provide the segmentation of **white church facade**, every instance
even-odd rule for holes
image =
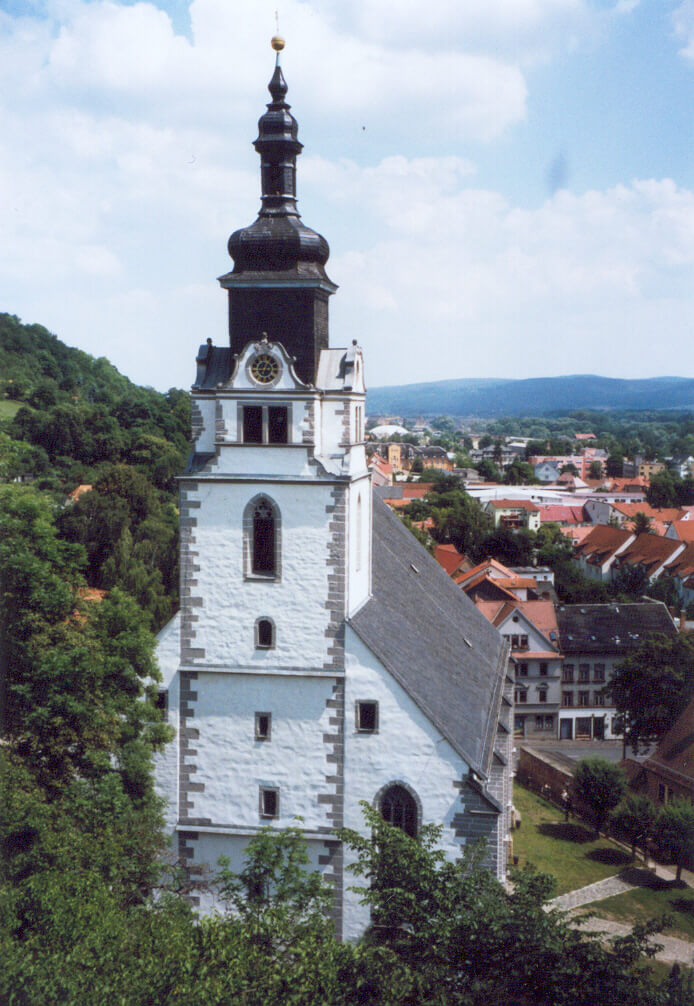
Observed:
[[[339,935],[355,939],[368,924],[368,913],[348,889],[353,882],[336,828],[364,829],[360,800],[376,806],[387,819],[414,835],[423,822],[442,823],[444,851],[453,859],[472,841],[484,841],[489,868],[505,877],[509,823],[513,685],[505,641],[386,506],[372,495],[364,448],[365,386],[362,353],[356,342],[346,349],[328,346],[328,297],[337,289],[325,273],[328,243],[301,222],[295,203],[296,158],[301,149],[278,60],[255,146],[261,157],[262,206],[257,221],[228,240],[235,268],[219,280],[229,295],[230,343],[200,347],[193,390],[193,452],[181,481],[181,609],[159,635],[158,654],[170,721],[177,736],[157,762],[157,786],[167,800],[167,821],[180,857],[193,870],[214,866],[222,854],[240,869],[247,840],[264,826],[279,830],[300,823],[312,861],[335,885],[335,920]],[[204,895],[201,908],[213,907],[213,895]]]

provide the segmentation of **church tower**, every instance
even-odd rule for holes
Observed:
[[[219,281],[229,293],[229,346],[201,345],[192,395],[194,448],[181,485],[181,549],[180,700],[177,830],[183,855],[213,864],[223,851],[237,866],[247,837],[265,824],[282,829],[299,818],[319,864],[340,881],[333,830],[342,825],[345,619],[366,602],[370,592],[371,494],[364,448],[364,388],[362,354],[355,342],[346,350],[328,347],[328,296],[337,289],[324,271],[329,252],[327,241],[302,223],[296,205],[297,122],[290,112],[278,53],[266,114],[261,117],[255,146],[261,158],[261,209],[254,224],[231,235],[228,246],[235,267]]]
[[[242,869],[247,841],[262,828],[300,827],[313,865],[335,885],[334,918],[338,935],[356,939],[369,923],[368,911],[350,888],[353,881],[336,829],[363,829],[362,800],[413,837],[427,821],[442,824],[441,849],[454,860],[468,842],[485,842],[489,868],[504,878],[509,822],[513,679],[508,670],[508,645],[390,509],[372,494],[364,444],[365,385],[360,347],[330,348],[328,336],[328,298],[337,289],[324,271],[329,252],[325,239],[302,223],[296,205],[296,158],[302,150],[278,56],[255,146],[261,160],[261,207],[256,221],[228,239],[233,268],[219,280],[229,297],[229,344],[216,347],[210,338],[199,348],[192,395],[193,451],[180,484],[181,612],[159,633],[157,653],[176,739],[157,761],[157,789],[167,799],[169,828],[192,874],[226,856],[233,871]],[[214,894],[201,889],[201,909],[212,907]]]

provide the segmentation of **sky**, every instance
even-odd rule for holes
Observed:
[[[583,373],[617,377],[694,376],[694,0],[158,0],[0,0],[0,309],[45,326],[68,344],[109,359],[132,380],[161,389],[191,386],[197,347],[209,337],[219,346],[227,342],[226,296],[215,280],[232,267],[225,246],[231,232],[254,221],[259,207],[259,159],[252,146],[274,64],[275,9],[286,45],[281,60],[304,151],[298,160],[298,204],[304,223],[326,236],[332,250],[326,271],[340,289],[331,299],[331,345],[361,344],[369,386],[476,377],[518,378]]]

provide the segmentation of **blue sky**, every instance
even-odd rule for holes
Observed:
[[[580,372],[629,377],[694,374],[694,0],[358,0],[173,0],[156,4],[95,0],[0,0],[0,308],[45,325],[68,343],[109,358],[133,380],[158,387],[189,386],[198,343],[226,341],[225,297],[215,279],[229,268],[226,237],[254,219],[258,206],[258,163],[252,145],[274,59],[269,47],[276,7],[287,45],[282,61],[305,150],[299,161],[299,204],[304,220],[327,237],[332,249],[327,271],[340,288],[331,303],[332,344],[360,340],[371,386],[458,377],[526,377]]]

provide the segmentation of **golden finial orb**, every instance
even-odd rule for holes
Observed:
[[[274,51],[278,53],[284,49],[285,45],[285,40],[279,35],[274,35],[271,40],[271,46]]]

